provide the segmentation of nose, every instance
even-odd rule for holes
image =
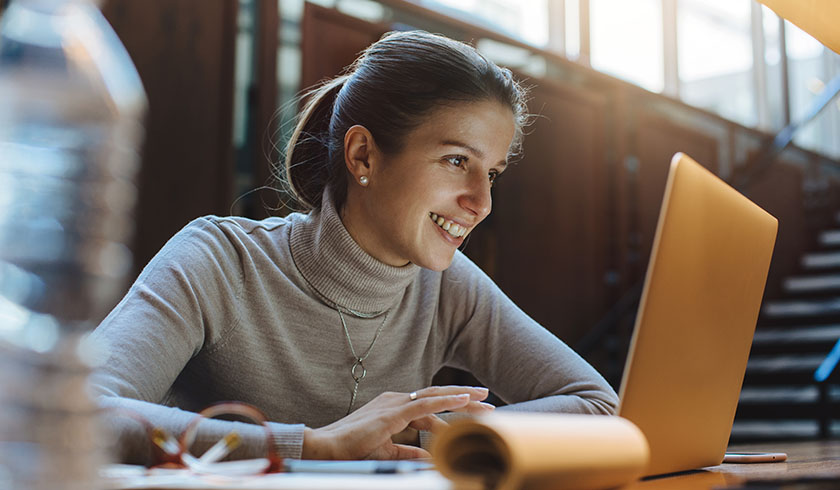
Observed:
[[[468,186],[459,198],[459,205],[471,214],[476,217],[476,223],[484,219],[490,212],[492,208],[491,185],[486,175],[479,175],[476,177],[472,177],[469,182]]]

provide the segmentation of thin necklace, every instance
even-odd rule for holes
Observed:
[[[354,387],[347,413],[349,415],[352,410],[356,399],[360,381],[366,377],[366,370],[364,362],[370,354],[373,347],[380,335],[387,320],[389,311],[385,310],[385,316],[376,333],[372,341],[362,357],[358,356],[355,351],[351,340],[347,326],[340,308],[336,306],[336,310],[340,317],[347,341],[354,359],[354,362],[351,368],[351,375],[354,381]],[[347,311],[356,314],[351,309]],[[362,370],[357,374],[357,369]]]

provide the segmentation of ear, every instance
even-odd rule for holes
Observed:
[[[345,132],[344,143],[344,156],[345,164],[354,181],[359,184],[360,180],[364,180],[366,185],[370,178],[374,168],[378,153],[373,137],[369,130],[363,126],[359,125],[354,125]]]

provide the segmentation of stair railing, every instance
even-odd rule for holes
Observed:
[[[840,92],[840,74],[831,80],[811,103],[801,119],[790,123],[779,131],[773,139],[766,145],[744,166],[740,176],[730,183],[742,193],[773,164],[775,160],[791,143],[797,131],[810,122],[821,112],[825,109]]]
[[[819,389],[819,433],[821,438],[826,439],[830,437],[831,433],[831,428],[830,426],[832,418],[831,407],[831,399],[829,391],[829,384],[838,372],[837,367],[840,362],[840,338],[814,373],[814,378]]]

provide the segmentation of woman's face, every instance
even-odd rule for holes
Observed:
[[[514,115],[510,108],[495,100],[476,102],[465,102],[442,106],[434,111],[422,124],[407,135],[400,153],[393,155],[383,154],[373,145],[366,165],[356,170],[349,183],[347,199],[342,215],[345,226],[362,248],[380,261],[393,266],[403,266],[410,262],[422,267],[440,271],[449,267],[455,251],[472,229],[491,212],[491,182],[505,169],[507,156],[515,133]],[[365,187],[359,184],[359,171],[367,175],[369,182]]]

